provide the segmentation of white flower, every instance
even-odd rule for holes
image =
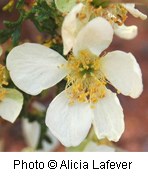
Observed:
[[[14,48],[7,57],[7,67],[10,72],[10,75],[15,85],[25,92],[33,95],[37,95],[43,90],[53,86],[66,76],[67,76],[67,86],[65,90],[55,97],[55,98],[48,107],[46,117],[46,124],[54,135],[66,146],[75,146],[80,144],[85,139],[92,124],[94,125],[95,132],[99,139],[106,138],[113,141],[118,141],[124,130],[123,110],[115,93],[106,88],[108,81],[124,95],[136,98],[140,95],[143,89],[141,70],[136,60],[132,54],[119,51],[110,52],[104,56],[99,57],[102,52],[110,45],[113,35],[113,30],[109,22],[99,16],[91,21],[79,31],[73,46],[73,52],[74,56],[70,56],[68,62],[59,54],[55,51],[44,46],[36,44],[27,43]]]
[[[88,11],[86,7],[87,6],[82,3],[78,3],[72,8],[70,12],[66,15],[62,25],[62,36],[64,48],[64,54],[66,55],[72,48],[75,42],[76,37],[79,32],[88,22],[90,18],[92,12]],[[113,18],[117,19],[118,18],[113,16],[118,16],[113,14],[112,15],[111,9],[107,10],[106,9],[102,9],[103,12],[101,13],[103,14],[107,14],[106,17],[108,20],[112,22],[112,25],[114,30],[114,33],[120,37],[128,40],[132,39],[136,37],[138,32],[137,26],[134,25],[130,26],[126,26],[125,24],[121,25],[116,24],[118,23],[114,23],[112,21],[112,17]],[[120,5],[121,10],[121,14],[120,16],[126,16],[126,10],[136,17],[142,17],[140,18],[144,20],[148,17],[147,16],[141,13],[141,12],[134,8],[134,4],[122,4],[122,6]],[[107,13],[103,13],[105,10],[106,12]],[[98,32],[99,34],[99,30],[98,28]],[[124,20],[125,17],[123,17]],[[104,16],[106,15],[101,15]]]
[[[83,151],[86,152],[115,152],[116,150],[116,149],[110,146],[104,145],[105,144],[98,145],[95,143],[91,141],[85,146],[85,147]]]
[[[124,24],[120,26],[116,24],[114,24],[114,30],[116,35],[124,39],[128,40],[132,39],[136,37],[138,33],[138,29],[137,26],[134,25],[130,26],[125,26],[125,24]],[[147,18],[147,16],[135,8],[135,4],[133,3],[123,3],[122,6],[132,15],[137,18],[141,18],[142,20],[146,20]]]
[[[47,130],[46,135],[51,139],[51,143],[49,143],[45,140],[42,141],[42,149],[37,150],[36,148],[37,148],[40,137],[41,129],[39,124],[37,124],[39,123],[35,121],[33,122],[29,122],[28,119],[23,119],[22,121],[22,125],[23,135],[28,146],[28,148],[33,150],[34,151],[43,151],[47,152],[50,151],[54,151],[57,147],[59,145],[59,141],[53,136],[49,130]]]
[[[16,89],[4,88],[3,85],[7,85],[5,73],[5,68],[4,66],[0,64],[0,117],[1,117],[6,120],[13,123],[16,119],[18,116],[22,108],[23,102],[23,95],[17,90]],[[0,57],[2,53],[2,48],[0,48]]]

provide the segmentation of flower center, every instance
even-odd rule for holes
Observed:
[[[80,52],[79,53],[78,57],[75,57],[71,55],[68,60],[68,69],[70,70],[70,74],[66,77],[67,79],[67,84],[66,86],[68,94],[70,98],[70,103],[72,103],[73,104],[75,100],[79,101],[80,102],[85,102],[94,103],[98,102],[99,99],[104,97],[105,95],[105,86],[107,82],[105,77],[101,71],[101,62],[100,58],[92,54],[91,52],[85,50]]]
[[[99,4],[97,8],[92,2],[94,1],[90,0],[87,0],[86,5],[82,10],[82,12],[80,12],[78,17],[79,17],[80,21],[81,20],[86,17],[86,15],[89,11],[90,15],[90,19],[92,19],[96,17],[99,17],[100,16],[104,18],[110,22],[112,24],[116,23],[117,24],[120,26],[123,25],[127,18],[127,11],[122,5],[117,3],[115,4],[107,4],[106,6],[102,6],[102,4],[98,1],[95,2],[99,2],[100,6]]]
[[[108,7],[107,11],[109,12],[106,14],[106,18],[111,24],[115,23],[119,25],[119,26],[123,25],[127,18],[127,10],[120,4],[110,4]]]

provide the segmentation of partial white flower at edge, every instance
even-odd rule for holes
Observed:
[[[38,144],[40,136],[41,129],[40,128],[40,124],[39,126],[38,122],[34,121],[35,122],[29,122],[28,119],[22,119],[22,125],[23,135],[26,142],[28,146],[26,147],[28,148],[24,148],[23,151],[32,151],[47,152],[54,151],[58,146],[60,144],[58,140],[53,136],[49,130],[48,130],[46,135],[51,139],[51,143],[46,142],[48,141],[43,141],[42,144],[42,149],[38,149],[38,151],[36,148]]]
[[[92,104],[95,106],[92,110],[90,102],[79,102],[76,97],[73,105],[70,105],[70,99],[67,93],[68,89],[70,92],[71,87],[58,94],[48,107],[46,117],[46,124],[50,130],[60,141],[64,145],[68,147],[71,146],[77,146],[85,139],[90,129],[91,125],[93,125],[97,136],[100,139],[107,138],[111,141],[118,141],[124,130],[124,117],[122,108],[116,94],[104,87],[105,96],[101,98],[95,103]],[[123,94],[135,98],[139,97],[143,89],[141,70],[135,58],[131,53],[127,53],[120,51],[111,52],[102,57],[98,56],[109,46],[112,41],[113,35],[113,30],[109,22],[99,16],[88,23],[81,29],[76,38],[73,48],[73,52],[76,62],[80,52],[84,50],[90,52],[92,57],[98,58],[100,65],[99,69],[95,72],[96,74],[92,74],[92,81],[94,79],[93,75],[98,75],[98,82],[100,82],[100,74],[105,76],[111,84]],[[10,73],[10,75],[15,85],[25,92],[32,95],[37,95],[43,90],[55,85],[72,72],[71,69],[67,69],[69,62],[65,60],[62,56],[55,51],[42,45],[27,43],[14,48],[7,56],[7,67]],[[89,62],[94,63],[90,56]],[[93,88],[97,90],[97,87]]]
[[[81,29],[88,23],[90,14],[88,13],[90,12],[84,12],[86,13],[86,17],[82,19],[77,16],[82,10],[83,8],[84,10],[85,5],[81,3],[78,3],[72,8],[70,12],[66,15],[62,25],[62,36],[64,48],[64,54],[66,55],[72,49],[75,42],[75,39]],[[137,26],[133,25],[131,26],[127,26],[123,24],[124,25],[120,26],[115,23],[113,24],[114,32],[115,34],[121,38],[128,40],[135,38],[137,36],[138,30]],[[143,21],[144,20],[148,17],[147,16],[143,14],[135,8],[134,4],[122,4],[130,13],[136,17],[140,17]],[[99,33],[99,28],[98,31]]]
[[[1,117],[6,120],[12,123],[15,121],[19,114],[22,108],[23,104],[23,97],[22,93],[21,93],[17,90],[15,89],[5,88],[1,86],[0,89],[0,117]],[[0,46],[0,55],[2,55],[2,49]]]
[[[4,119],[12,123],[17,119],[18,115],[19,115],[23,105],[23,95],[17,90],[16,89],[4,88],[6,90],[6,94],[4,98],[0,101],[0,116]]]

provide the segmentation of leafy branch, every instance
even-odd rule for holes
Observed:
[[[51,4],[51,6],[48,6],[46,2],[47,1],[39,0],[38,0],[34,6],[29,10],[27,9],[26,11],[25,6],[25,0],[18,0],[15,6],[16,10],[19,12],[19,16],[18,20],[13,22],[9,21],[4,21],[5,29],[0,30],[0,44],[2,44],[6,42],[7,40],[11,38],[13,46],[15,46],[19,43],[21,35],[21,30],[23,22],[27,20],[31,20],[39,31],[41,32],[45,32],[53,36],[56,34],[56,30],[54,29],[57,29],[59,25],[59,19],[61,19],[61,17],[56,10],[54,3]]]

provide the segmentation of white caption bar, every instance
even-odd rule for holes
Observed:
[[[119,152],[119,153],[115,152],[109,153],[96,153],[98,152],[90,153],[49,153],[43,153],[37,152],[35,153],[0,153],[0,175],[6,178],[11,176],[11,179],[31,177],[32,178],[42,178],[42,177],[46,178],[50,177],[71,178],[81,177],[83,178],[98,177],[109,178],[107,177],[114,178],[122,178],[139,179],[143,175],[147,176],[147,171],[148,167],[147,163],[148,159],[148,153],[130,153],[126,152],[126,153]]]

